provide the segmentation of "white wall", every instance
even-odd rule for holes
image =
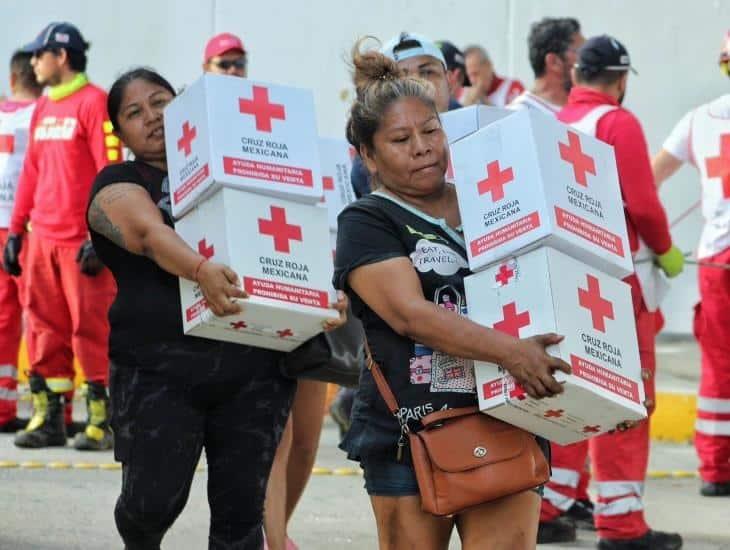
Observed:
[[[98,84],[109,86],[117,74],[131,66],[143,64],[159,69],[176,87],[192,81],[199,75],[204,42],[213,32],[230,31],[241,35],[250,53],[250,76],[314,89],[321,134],[341,136],[351,91],[345,57],[357,37],[367,34],[386,39],[402,30],[418,31],[435,39],[448,39],[461,46],[474,42],[486,45],[499,71],[531,81],[531,73],[527,59],[526,38],[530,23],[546,15],[569,15],[579,18],[587,36],[608,32],[625,43],[640,74],[631,79],[626,105],[637,113],[644,124],[651,150],[656,151],[664,137],[686,110],[727,91],[729,82],[721,76],[715,63],[722,35],[730,25],[730,3],[717,0],[649,0],[642,2],[619,0],[602,3],[567,0],[373,0],[362,2],[328,0],[261,2],[250,0],[127,0],[120,2],[37,0],[31,3],[19,0],[4,0],[0,55],[9,57],[15,47],[32,39],[48,21],[67,20],[77,24],[91,44],[89,74]],[[671,297],[665,306],[668,332],[690,332],[691,307],[696,299],[695,269],[690,269],[675,282]],[[694,169],[684,168],[661,193],[671,220],[699,197]],[[687,250],[694,248],[699,233],[700,219],[697,211],[672,230],[677,243]],[[0,93],[7,92],[7,67],[0,66]]]

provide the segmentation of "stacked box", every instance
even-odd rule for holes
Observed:
[[[621,421],[645,419],[644,397],[630,287],[619,279],[634,273],[613,149],[608,145],[532,110],[511,111],[482,107],[452,115],[446,126],[469,263],[475,274],[464,279],[470,318],[481,324],[521,338],[554,331],[566,337],[551,353],[564,359],[573,369],[573,375],[555,375],[565,386],[565,393],[550,400],[532,400],[500,366],[476,361],[475,370],[480,407],[485,412],[562,444],[573,442],[611,430]]]
[[[219,75],[204,75],[173,101],[165,110],[165,131],[172,209],[178,234],[205,258],[230,266],[240,277],[241,286],[250,296],[242,301],[243,313],[234,316],[216,317],[209,309],[198,284],[180,278],[184,334],[285,351],[292,350],[321,331],[323,321],[339,316],[329,305],[333,298],[328,211],[322,205],[323,187],[313,98],[310,91]]]

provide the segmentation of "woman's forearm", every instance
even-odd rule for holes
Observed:
[[[462,316],[425,300],[410,307],[403,333],[412,339],[434,349],[439,350],[456,357],[493,362],[499,364],[510,354],[519,340],[509,335],[480,325]]]
[[[195,280],[195,271],[205,258],[193,250],[173,229],[166,225],[160,225],[149,231],[141,238],[142,254],[154,261],[164,270],[174,275],[190,280]]]

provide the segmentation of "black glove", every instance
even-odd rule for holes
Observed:
[[[98,257],[90,240],[86,240],[81,246],[77,254],[76,261],[79,265],[82,273],[89,276],[95,276],[103,270],[104,266],[100,259]]]
[[[3,267],[6,272],[13,276],[21,276],[22,271],[19,258],[22,246],[22,235],[18,234],[9,234],[3,252]]]

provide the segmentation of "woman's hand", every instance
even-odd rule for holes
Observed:
[[[553,333],[543,334],[520,340],[514,349],[502,363],[502,367],[509,372],[531,397],[539,399],[545,397],[550,397],[563,392],[563,386],[553,377],[553,373],[558,370],[571,374],[571,366],[561,359],[550,356],[545,349],[549,346],[557,344],[562,341],[564,337]]]
[[[211,311],[217,316],[233,315],[243,311],[242,305],[235,303],[235,298],[248,298],[248,294],[239,286],[239,277],[233,270],[222,264],[208,261],[204,261],[197,270],[197,281]]]
[[[330,308],[337,310],[339,313],[339,319],[329,319],[323,322],[323,327],[325,332],[329,332],[342,326],[347,322],[347,311],[349,303],[349,300],[344,292],[338,289],[337,294],[338,301],[330,304]]]

